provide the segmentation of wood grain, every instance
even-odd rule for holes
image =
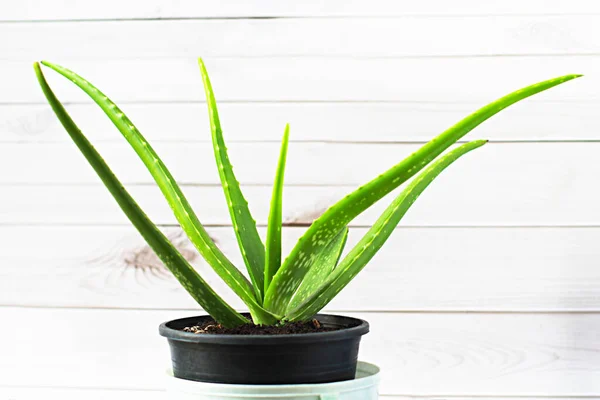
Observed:
[[[475,103],[441,103],[433,104],[411,103],[262,103],[221,103],[219,110],[228,142],[280,142],[285,123],[291,123],[291,142],[366,142],[371,143],[426,142],[481,106]],[[598,104],[584,103],[556,103],[539,101],[535,97],[506,110],[480,127],[476,132],[493,141],[600,141],[600,121],[597,117]],[[161,104],[125,104],[123,109],[150,142],[210,142],[207,107],[202,103]],[[0,105],[0,142],[19,143],[52,142],[67,142],[69,138],[47,104],[31,104],[27,105]],[[75,120],[85,127],[85,134],[94,141],[119,142],[123,140],[114,127],[95,104],[70,104],[67,108]]]
[[[507,0],[500,2],[484,3],[474,0],[455,0],[450,4],[443,0],[423,0],[418,2],[386,0],[371,1],[367,4],[358,0],[332,0],[325,2],[314,0],[303,1],[302,6],[274,0],[264,0],[257,2],[249,2],[242,0],[220,2],[181,0],[175,2],[166,0],[147,0],[142,7],[135,3],[107,0],[101,4],[83,4],[76,0],[27,0],[14,3],[4,2],[0,3],[1,21],[19,21],[34,20],[55,21],[121,19],[204,18],[253,17],[357,17],[376,16],[380,17],[422,15],[436,16],[443,15],[478,15],[482,14],[501,15],[540,15],[590,13],[598,13],[597,2],[585,0],[573,0],[568,3],[558,0],[530,0],[526,2],[514,0]]]
[[[598,267],[600,228],[403,228],[396,231],[364,271],[329,306],[329,311],[423,311],[564,312],[600,311],[600,271]],[[198,309],[197,305],[171,276],[148,248],[139,234],[129,227],[33,227],[0,227],[0,243],[4,244],[0,257],[0,283],[0,305],[18,306],[159,309]],[[238,308],[244,306],[201,259],[179,229],[165,229],[167,235],[219,293]],[[237,266],[243,267],[236,241],[231,228],[211,228],[208,233]],[[284,229],[283,242],[284,254],[288,253],[302,233],[303,228]],[[351,229],[346,252],[365,234],[366,228]]]
[[[0,2],[0,40],[0,317],[0,399],[162,399],[162,373],[169,362],[166,342],[155,333],[158,322],[200,312],[127,222],[55,120],[35,80],[30,62],[44,57],[72,68],[99,86],[129,113],[172,169],[215,241],[238,265],[242,265],[217,179],[196,56],[205,57],[215,88],[234,165],[259,223],[264,226],[278,145],[285,122],[292,123],[292,140],[285,201],[284,251],[289,250],[309,223],[340,197],[393,164],[469,112],[510,91],[547,78],[570,73],[589,75],[518,104],[480,127],[468,138],[488,138],[496,142],[462,160],[428,189],[368,268],[327,309],[369,319],[373,331],[365,339],[361,358],[383,366],[382,399],[527,400],[600,399],[600,272],[598,268],[600,231],[598,178],[600,78],[593,72],[600,70],[599,2],[588,0],[475,1],[307,0],[300,5],[272,0],[223,2],[147,0],[143,3],[118,1],[24,0]],[[199,257],[177,227],[170,211],[132,152],[93,104],[69,82],[48,72],[53,88],[149,213],[190,261],[228,299],[234,298]],[[349,245],[355,244],[390,199],[353,221]]]
[[[558,169],[553,167],[549,172],[536,170],[519,175],[519,171],[501,172],[503,176],[488,183],[472,184],[460,180],[460,176],[451,171],[432,184],[407,213],[400,225],[406,227],[464,226],[472,227],[599,226],[600,222],[599,196],[594,187],[586,184],[583,180],[569,181],[569,176],[577,174],[570,168],[561,174],[551,174]],[[0,191],[11,195],[0,196],[0,225],[70,225],[112,225],[129,226],[129,222],[107,190],[99,184],[81,185],[24,184],[0,186]],[[344,196],[354,190],[356,186],[287,186],[284,191],[284,223],[288,226],[306,226]],[[204,225],[211,226],[229,226],[231,222],[221,188],[217,185],[201,186],[186,185],[182,189]],[[172,225],[178,223],[157,187],[150,185],[129,185],[129,190],[155,222],[162,225]],[[243,185],[242,188],[250,204],[252,212],[259,225],[266,226],[271,187]],[[375,221],[391,201],[395,191],[351,222],[350,226],[368,226]],[[89,166],[74,163],[84,170]],[[508,187],[514,190],[501,190]]]
[[[600,143],[491,143],[462,159],[450,168],[431,186],[430,191],[442,191],[447,195],[453,193],[491,191],[496,195],[510,191],[525,196],[533,195],[546,199],[565,190],[572,193],[595,190],[589,183],[600,173],[595,157],[600,151]],[[286,185],[359,186],[373,179],[421,147],[415,144],[297,143],[290,146],[286,176]],[[72,143],[3,144],[0,148],[0,169],[12,173],[0,175],[0,184],[99,184],[99,179]],[[210,143],[168,143],[158,142],[153,147],[180,183],[201,185],[220,184]],[[235,143],[227,146],[240,183],[250,185],[271,185],[276,164],[278,143]],[[152,178],[125,140],[120,143],[98,143],[96,147],[124,183],[139,184],[153,183]],[[473,133],[469,139],[481,139],[481,134]]]
[[[398,314],[348,314],[369,319],[372,332],[364,338],[360,358],[379,364],[383,369],[381,393],[430,396],[542,396],[551,393],[555,396],[592,396],[600,390],[599,314]],[[2,321],[10,321],[14,329],[0,329],[0,372],[4,378],[3,385],[43,387],[107,388],[156,390],[162,387],[161,375],[169,362],[167,342],[156,332],[158,324],[169,319],[192,315],[188,312],[125,310],[79,310],[0,308]]]
[[[237,101],[355,101],[442,102],[446,103],[465,102],[484,104],[519,88],[547,79],[567,74],[579,73],[590,75],[537,96],[540,100],[559,102],[583,101],[592,102],[600,101],[600,77],[592,72],[600,69],[600,56],[459,57],[455,58],[406,58],[400,59],[339,57],[328,58],[309,57],[205,58],[218,102]],[[200,48],[195,56],[183,58],[159,58],[151,60],[106,58],[101,61],[78,57],[79,52],[73,52],[70,56],[51,60],[69,67],[91,81],[118,103],[137,102],[176,102],[199,101],[204,98],[196,60],[203,53]],[[4,72],[0,77],[0,103],[46,103],[35,79],[30,61],[9,60],[0,61],[0,67]],[[71,83],[53,73],[48,73],[48,79],[62,102],[86,102],[88,98]]]
[[[595,160],[600,150],[599,143],[510,143],[506,144],[492,143],[456,163],[430,186],[407,216],[406,223],[413,225],[585,225],[599,225],[598,205],[600,194],[592,184],[600,173],[600,165]],[[289,191],[283,200],[287,221],[309,222],[346,193],[383,172],[416,149],[413,144],[334,144],[296,143],[290,146],[286,179],[287,186],[324,186],[320,191],[305,190],[307,195],[290,200]],[[0,176],[4,191],[11,192],[10,187],[28,185],[99,185],[99,180],[72,144],[7,144],[0,147],[0,170],[12,172]],[[155,147],[176,178],[184,184],[201,185],[200,189],[189,194],[202,216],[209,216],[206,222],[228,223],[219,187],[206,191],[205,184],[219,184],[211,146],[205,143],[193,144],[157,143]],[[230,154],[240,181],[246,185],[265,185],[261,190],[249,191],[252,206],[263,223],[268,203],[265,198],[272,179],[278,143],[242,143],[230,145]],[[71,210],[62,205],[79,203],[72,211],[77,215],[89,215],[83,201],[91,195],[62,200],[70,194],[80,196],[85,190],[69,191],[55,188],[49,191],[24,190],[19,197],[7,196],[0,198],[2,213],[9,222],[45,219],[38,211],[28,211],[40,207],[50,212],[62,208],[62,215]],[[128,184],[149,184],[152,179],[127,144],[99,143],[99,149],[120,178]],[[161,222],[173,222],[172,216],[158,193],[145,191],[153,195],[141,197],[140,202]],[[90,193],[102,196],[91,204],[100,204],[101,215],[114,215],[108,221],[123,221],[108,194],[98,191]],[[373,222],[381,208],[373,210],[357,223]],[[48,204],[42,207],[37,199],[44,194],[49,194]],[[20,200],[32,206],[25,209],[19,209]],[[379,207],[389,203],[391,198],[383,201]],[[330,191],[330,186],[344,186]],[[299,189],[294,193],[304,193]]]
[[[0,53],[12,60],[31,60],[42,56],[49,59],[73,58],[73,49],[77,49],[77,57],[88,59],[122,58],[139,59],[214,57],[295,57],[312,56],[335,57],[343,56],[360,57],[426,57],[524,55],[565,55],[600,54],[600,46],[594,38],[600,34],[596,14],[571,16],[504,16],[443,17],[359,18],[343,19],[337,18],[190,20],[174,20],[83,22],[75,24],[40,23],[0,24],[0,37],[18,36],[20,41],[0,41]],[[453,29],[459,23],[462,29]],[[445,32],[442,38],[438,32]]]

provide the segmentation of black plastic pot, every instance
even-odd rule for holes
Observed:
[[[233,335],[199,334],[181,331],[185,328],[211,318],[207,316],[193,317],[174,320],[161,324],[158,332],[169,340],[174,377],[204,382],[237,384],[299,384],[335,382],[354,379],[361,336],[369,332],[369,324],[363,320],[347,317],[323,314],[315,316],[324,327],[344,327],[335,331],[288,335]]]

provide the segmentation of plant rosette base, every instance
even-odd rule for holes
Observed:
[[[357,362],[361,337],[370,331],[367,321],[338,315],[317,314],[316,318],[324,328],[335,328],[336,330],[311,333],[263,335],[201,334],[183,331],[184,328],[201,324],[211,320],[210,316],[191,317],[169,321],[160,325],[159,333],[168,339],[171,352],[172,370],[175,378],[201,382],[252,385],[278,385],[327,383],[354,380],[357,368]]]
[[[174,377],[171,369],[167,373],[167,399],[188,400],[226,400],[249,399],[290,400],[377,400],[380,376],[378,366],[364,362],[357,362],[356,375],[354,379],[338,382],[315,384],[278,385],[248,385],[195,382]]]

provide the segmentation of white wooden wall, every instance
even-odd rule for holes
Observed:
[[[204,56],[214,83],[231,156],[259,224],[264,227],[279,141],[286,121],[292,126],[285,204],[285,248],[291,247],[306,225],[335,200],[404,157],[428,139],[479,106],[524,85],[569,72],[588,75],[518,104],[475,130],[468,138],[490,138],[491,144],[466,157],[442,175],[421,198],[371,265],[327,310],[369,319],[373,332],[365,338],[361,358],[382,365],[384,373],[381,391],[385,398],[600,398],[600,5],[596,0],[412,1],[305,0],[300,2],[157,0],[134,1],[0,0],[0,399],[159,399],[168,358],[167,344],[157,333],[158,323],[200,312],[144,245],[57,122],[37,86],[31,66],[33,60],[47,59],[69,66],[91,80],[123,106],[170,167],[220,246],[234,259],[239,260],[211,152],[207,118],[195,57]],[[153,218],[224,294],[234,301],[184,239],[163,199],[130,149],[97,108],[67,82],[48,72],[52,84],[82,127]],[[383,208],[384,203],[353,222],[350,244],[356,241]]]

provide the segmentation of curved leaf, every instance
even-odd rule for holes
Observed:
[[[96,150],[79,129],[56,97],[47,83],[38,63],[34,63],[34,68],[39,82],[46,97],[52,108],[69,135],[101,179],[131,222],[165,265],[194,299],[216,320],[225,326],[236,326],[248,323],[248,320],[238,313],[219,297],[151,221],[125,189]]]
[[[256,223],[252,216],[248,207],[248,203],[242,193],[238,182],[234,174],[233,169],[228,157],[226,145],[224,141],[215,98],[211,83],[205,66],[202,59],[198,59],[208,107],[214,153],[218,168],[220,178],[228,206],[232,222],[240,250],[252,281],[257,299],[262,303],[264,285],[263,274],[265,262],[265,248],[261,240],[256,227]]]
[[[516,91],[485,106],[462,120],[430,141],[408,157],[376,178],[348,195],[331,207],[316,220],[311,225],[292,250],[274,278],[265,296],[264,307],[279,315],[285,311],[291,298],[314,262],[315,255],[332,237],[357,216],[391,191],[412,177],[449,147],[477,126],[502,110],[523,99],[578,77],[582,75],[567,75],[532,85]]]
[[[244,302],[248,307],[255,321],[264,322],[264,320],[275,321],[277,318],[265,310],[258,304],[251,285],[245,277],[227,258],[218,248],[205,230],[173,177],[153,149],[125,114],[105,95],[85,79],[73,72],[65,68],[42,60],[42,64],[54,70],[70,80],[85,92],[105,113],[133,148],[150,172],[170,206],[183,229],[205,260],[227,284]]]
[[[387,208],[372,227],[342,261],[326,281],[312,291],[312,295],[285,315],[284,320],[295,321],[309,319],[328,303],[358,274],[377,252],[389,237],[402,218],[419,196],[442,171],[463,155],[485,144],[487,141],[480,140],[467,143],[442,156],[414,179]]]

